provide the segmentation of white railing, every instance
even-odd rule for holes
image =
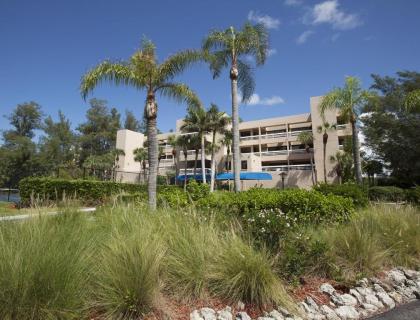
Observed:
[[[289,136],[298,136],[300,133],[305,132],[312,132],[312,130],[310,129],[306,130],[293,131],[289,132]]]
[[[347,128],[347,125],[345,124],[339,124],[341,125],[336,125],[336,129],[338,130],[342,130]]]
[[[304,164],[300,165],[290,165],[268,166],[264,166],[262,167],[262,171],[280,171],[299,170],[311,170],[312,166],[313,165],[307,164]]]
[[[187,175],[193,175],[194,173],[194,168],[187,168]],[[179,173],[180,175],[184,175],[185,173],[185,169],[181,167],[180,169],[179,167]],[[197,167],[196,170],[196,174],[198,175],[202,173],[202,169]],[[211,173],[211,169],[207,168],[205,168],[205,172],[206,174],[210,174]]]
[[[290,153],[299,154],[307,153],[306,149],[290,149]]]
[[[270,139],[280,137],[286,137],[287,135],[287,133],[286,132],[282,132],[280,133],[270,133],[263,135],[261,135],[261,139]]]
[[[288,154],[288,150],[276,150],[272,151],[265,151],[261,152],[261,155],[264,156],[271,156],[282,155],[286,155]]]
[[[260,136],[258,135],[254,135],[256,136],[244,136],[240,137],[241,142],[242,141],[253,140],[259,139]]]

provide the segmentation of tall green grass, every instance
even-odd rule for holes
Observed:
[[[336,268],[344,278],[349,280],[372,274],[386,267],[397,266],[418,267],[420,260],[420,215],[417,209],[407,206],[397,207],[383,205],[368,208],[360,212],[352,218],[350,222],[342,225],[316,231],[317,237],[327,244],[329,248],[328,255]]]
[[[0,319],[32,319],[36,320],[53,319],[79,319],[85,309],[85,302],[87,298],[93,243],[88,231],[89,227],[86,218],[74,213],[58,217],[33,218],[24,222],[0,223]]]

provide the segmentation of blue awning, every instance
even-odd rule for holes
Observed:
[[[198,181],[202,181],[203,180],[203,176],[200,174],[196,174],[195,176],[193,175],[188,175],[186,176],[187,180],[191,180],[193,179]],[[177,181],[185,181],[185,175],[180,175],[178,176],[177,177]],[[208,181],[212,178],[211,177],[208,173],[206,176],[206,180]]]
[[[240,175],[240,179],[243,180],[272,180],[272,178],[271,174],[264,172],[241,172]],[[234,180],[234,176],[233,173],[224,173],[217,175],[216,180]]]

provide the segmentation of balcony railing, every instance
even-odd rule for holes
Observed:
[[[253,136],[244,136],[240,137],[241,142],[242,141],[255,140],[259,139],[260,136],[259,135],[255,135]]]
[[[187,175],[193,175],[194,173],[194,168],[187,168]],[[179,173],[180,175],[184,175],[185,173],[185,169],[183,168],[179,168]],[[196,173],[197,175],[201,175],[202,171],[202,169],[200,168],[196,168]],[[206,175],[211,174],[211,169],[209,168],[205,168],[205,173],[208,174]]]
[[[339,124],[341,125],[336,125],[336,129],[339,130],[343,130],[347,128],[347,125],[345,124]]]
[[[312,169],[312,165],[308,164],[304,164],[300,165],[287,165],[269,166],[264,166],[262,167],[262,171],[280,171],[299,170],[310,170]]]
[[[289,132],[289,136],[294,137],[294,136],[298,136],[300,133],[305,132],[312,132],[312,130],[310,129],[305,130],[293,131]]]
[[[296,154],[300,154],[307,153],[306,149],[292,149],[291,148],[290,153]]]
[[[261,152],[261,155],[264,156],[271,156],[282,155],[286,155],[288,154],[288,150],[275,150],[271,151],[265,151]]]

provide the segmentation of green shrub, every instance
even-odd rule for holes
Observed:
[[[323,183],[316,186],[314,189],[326,195],[332,194],[349,198],[353,200],[355,206],[360,207],[365,207],[368,203],[368,199],[367,192],[361,187],[355,184],[327,184]]]
[[[236,194],[225,192],[215,192],[197,202],[200,208],[220,213],[226,212],[240,219],[252,234],[269,245],[275,244],[279,239],[287,235],[290,231],[294,231],[298,227],[308,225],[316,225],[326,223],[330,223],[343,222],[348,220],[354,211],[353,200],[333,195],[324,195],[315,191],[311,191],[292,189],[282,191],[273,189],[260,189],[257,188]]]
[[[417,186],[414,188],[406,190],[406,199],[413,204],[419,205],[420,203],[420,186]]]
[[[73,212],[57,217],[35,218],[25,221],[11,224],[3,222],[0,227],[0,319],[36,320],[53,319],[79,319],[84,318],[83,312],[88,296],[92,265],[90,259],[94,249],[93,243],[94,235],[88,233],[86,217]]]
[[[398,202],[405,201],[406,199],[406,194],[404,190],[400,188],[392,186],[377,186],[369,188],[369,198],[374,201],[381,201]]]
[[[189,181],[186,187],[188,193],[192,200],[196,201],[200,199],[204,198],[208,196],[210,192],[210,188],[208,184],[200,183],[196,182],[194,179]]]

